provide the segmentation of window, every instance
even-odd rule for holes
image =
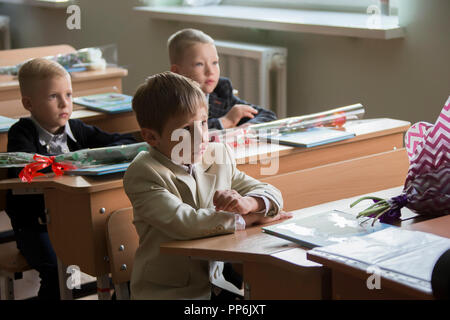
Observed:
[[[359,12],[366,12],[368,7],[372,5],[379,5],[381,0],[222,0],[222,4],[227,5],[241,5],[248,6],[269,7],[316,10],[336,11]],[[390,0],[389,2],[391,14],[397,14],[398,10],[398,0]]]
[[[382,39],[389,39],[400,38],[404,36],[404,30],[399,25],[397,15],[393,14],[382,18],[379,0],[239,0],[222,0],[221,5],[215,6],[195,6],[191,7],[175,6],[151,6],[135,7],[136,11],[147,14],[153,19],[202,23],[235,27],[237,26],[258,29],[345,36],[352,37]],[[377,8],[369,7],[375,4]],[[398,0],[389,0],[393,3]]]

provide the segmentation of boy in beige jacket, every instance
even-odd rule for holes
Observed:
[[[168,71],[148,78],[137,90],[132,103],[144,139],[151,146],[149,152],[141,152],[130,165],[124,177],[124,187],[134,209],[134,223],[140,239],[139,247],[136,253],[131,280],[131,299],[210,299],[214,280],[222,277],[223,263],[194,260],[187,257],[160,255],[160,244],[171,241],[192,239],[234,232],[257,223],[264,223],[289,217],[289,214],[281,212],[283,204],[282,196],[276,188],[251,178],[237,169],[231,150],[224,144],[208,143],[208,109],[205,96],[197,83],[183,76]]]

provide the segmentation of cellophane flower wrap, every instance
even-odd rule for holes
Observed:
[[[365,210],[359,213],[358,217],[365,216],[377,218],[382,222],[391,222],[401,217],[400,209],[405,206],[419,214],[436,216],[450,214],[450,96],[442,110],[435,124],[419,122],[410,127],[405,136],[405,142],[410,164],[402,193],[398,196],[387,200],[373,197],[365,197],[354,202],[351,206],[365,199],[372,199],[375,203]]]
[[[78,168],[78,169],[99,166],[131,162],[138,153],[142,151],[148,151],[150,146],[145,142],[133,144],[99,148],[85,149],[53,156],[45,156],[21,152],[0,153],[0,168],[17,167],[24,167],[20,175],[23,181],[30,182],[36,176],[43,175],[38,171],[51,166],[56,175],[60,175],[65,171]],[[25,178],[22,177],[25,172]]]
[[[304,130],[305,129],[313,127],[329,126],[336,127],[341,127],[348,121],[362,119],[365,112],[364,108],[360,103],[352,105],[345,106],[317,113],[287,118],[264,123],[256,124],[249,126],[249,131],[260,136],[267,134],[272,135],[274,131],[278,131],[281,134]]]
[[[360,104],[354,104],[333,109],[317,113],[294,117],[256,124],[252,124],[245,128],[239,127],[220,130],[209,130],[209,138],[211,142],[220,142],[227,143],[231,148],[236,148],[254,143],[259,139],[261,140],[268,136],[281,135],[297,131],[301,131],[308,128],[325,126],[334,127],[342,127],[348,121],[362,119],[365,112],[364,107]]]

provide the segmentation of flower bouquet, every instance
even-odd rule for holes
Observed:
[[[361,201],[367,199],[376,202],[360,213],[357,217],[369,217],[374,218],[374,222],[378,219],[382,222],[393,222],[401,217],[401,207],[406,207],[420,214],[429,215],[441,215],[450,214],[450,96],[442,110],[435,124],[420,122],[410,127],[405,136],[405,142],[410,164],[402,193],[398,196],[388,199],[384,199],[373,197],[364,197],[349,205],[352,207]]]
[[[210,130],[209,135],[210,142],[222,142],[227,143],[230,147],[235,148],[242,146],[250,145],[251,143],[269,136],[289,133],[303,130],[308,128],[325,126],[338,127],[342,127],[348,120],[357,120],[362,118],[365,112],[364,107],[360,104],[355,104],[325,111],[313,114],[282,119],[264,123],[250,125],[244,128],[235,128],[220,130]]]
[[[72,53],[63,54],[59,54],[55,56],[47,56],[43,58],[55,61],[62,65],[68,72],[73,72],[89,70],[105,70],[107,63],[105,58],[105,54],[112,50],[112,63],[116,65],[117,57],[117,49],[115,45],[109,45],[111,46],[98,47],[84,48]],[[6,66],[0,67],[0,75],[17,75],[20,68],[26,61],[14,66]]]
[[[142,151],[148,151],[150,146],[145,142],[132,144],[117,146],[89,149],[84,149],[68,153],[61,154],[56,156],[45,156],[21,152],[0,153],[0,168],[15,167],[24,167],[19,176],[24,182],[31,182],[34,177],[44,175],[38,171],[47,167],[51,166],[56,175],[61,175],[65,171],[76,169],[122,163],[131,162],[138,153]]]

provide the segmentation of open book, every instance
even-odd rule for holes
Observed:
[[[262,231],[268,234],[276,236],[296,243],[304,247],[311,248],[319,246],[324,246],[343,242],[354,236],[362,236],[386,228],[396,228],[378,221],[372,226],[372,221],[367,221],[362,226],[355,216],[356,215],[336,210],[332,210],[315,214],[303,216],[301,214],[284,222],[266,227],[262,227]]]
[[[319,261],[313,257],[318,257],[364,271],[371,267],[379,267],[382,276],[386,278],[426,292],[431,292],[431,279],[433,268],[440,256],[450,248],[450,239],[424,232],[407,230],[399,228],[389,228],[361,237],[355,237],[346,242],[327,246],[314,248],[308,252],[308,260]]]
[[[0,116],[0,132],[4,132],[8,131],[11,126],[16,122],[19,120],[3,116]]]
[[[89,109],[102,112],[111,113],[117,113],[131,111],[132,109],[132,96],[127,95],[118,93],[102,93],[104,94],[99,94],[80,97],[74,98],[73,102],[77,104],[82,105]]]

